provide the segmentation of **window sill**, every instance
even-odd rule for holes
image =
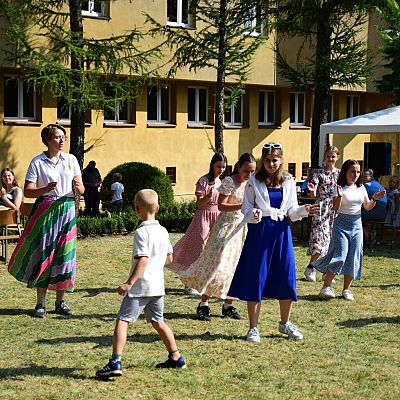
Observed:
[[[41,126],[43,122],[41,121],[20,120],[6,120],[6,118],[3,122],[3,125],[20,126]]]
[[[214,128],[214,125],[209,124],[195,123],[188,123],[187,126],[187,128],[196,129],[205,129],[203,128],[209,129]]]
[[[179,29],[192,30],[196,30],[196,27],[195,27],[181,23],[171,22],[167,22],[166,26],[173,29]]]
[[[136,126],[136,124],[132,123],[127,123],[129,122],[124,123],[110,122],[104,122],[103,125],[103,127],[120,128],[135,128]]]
[[[87,18],[91,19],[104,20],[108,21],[112,19],[111,18],[107,16],[95,15],[88,14],[82,13],[82,18]]]
[[[310,126],[302,125],[290,125],[289,128],[291,130],[309,130],[311,127]]]
[[[281,129],[282,127],[281,125],[277,125],[271,124],[272,125],[266,124],[258,124],[258,128],[261,129]]]
[[[223,128],[229,130],[240,129],[244,129],[248,128],[248,126],[240,125],[224,125]]]
[[[58,124],[64,127],[70,127],[71,125],[71,121],[67,120],[61,121],[63,120],[58,120],[57,123]],[[91,123],[87,122],[85,122],[85,127],[91,127],[92,125]]]
[[[176,124],[168,123],[150,122],[147,123],[147,128],[176,128]]]

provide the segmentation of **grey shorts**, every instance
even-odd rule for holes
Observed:
[[[118,313],[118,319],[131,323],[135,322],[138,318],[142,311],[144,310],[145,316],[147,322],[163,322],[164,320],[163,314],[164,304],[164,296],[144,297],[131,297],[125,296],[122,302],[120,309]]]

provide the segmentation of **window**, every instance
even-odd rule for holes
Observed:
[[[176,184],[176,167],[166,167],[166,174],[170,179],[172,184]]]
[[[86,15],[98,17],[104,17],[105,15],[105,1],[95,0],[90,0],[88,1],[82,1],[82,15]]]
[[[293,125],[305,125],[305,97],[304,93],[290,93],[290,124]]]
[[[191,17],[189,13],[189,8],[190,0],[167,0],[167,25],[186,28],[191,26]]]
[[[224,121],[225,125],[235,125],[240,126],[242,125],[243,117],[243,97],[239,96],[230,106],[228,110],[225,111]]]
[[[245,15],[244,29],[245,29],[244,33],[248,35],[254,36],[258,36],[262,34],[263,30],[262,9],[261,5],[256,6],[250,6]]]
[[[333,95],[331,94],[329,94],[328,107],[327,123],[328,122],[332,122],[333,120]]]
[[[148,121],[155,122],[163,122],[167,123],[170,122],[170,101],[169,86],[164,86],[162,87],[153,87],[149,88],[147,99],[147,117]]]
[[[309,164],[308,162],[303,162],[302,165],[302,179],[306,179],[308,178]]]
[[[70,121],[71,117],[71,107],[69,107],[66,100],[62,98],[58,98],[60,99],[57,99],[57,120],[60,121]]]
[[[35,120],[35,93],[32,87],[31,87],[21,78],[9,77],[4,80],[4,116],[6,119]]]
[[[119,122],[125,123],[129,122],[128,101],[126,100],[120,100],[116,98],[115,89],[110,85],[105,86],[105,96],[111,99],[114,98],[114,102],[113,107],[111,106],[104,110],[104,121],[107,122],[121,123]]]
[[[259,117],[258,121],[260,125],[275,125],[275,93],[271,91],[259,91]]]
[[[360,115],[359,114],[359,96],[353,95],[349,96],[347,96],[347,100],[346,117],[348,118],[356,116]]]
[[[296,163],[288,163],[288,171],[294,178],[296,175]]]
[[[188,90],[188,121],[193,123],[206,124],[208,121],[207,115],[208,111],[208,90],[205,88],[194,88],[190,87]]]

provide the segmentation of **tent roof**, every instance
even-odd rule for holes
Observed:
[[[353,117],[324,124],[320,126],[320,134],[325,134],[330,133],[335,134],[339,133],[352,134],[358,134],[362,133],[366,134],[373,133],[400,133],[400,106],[394,107]]]

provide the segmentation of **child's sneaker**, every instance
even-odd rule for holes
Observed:
[[[199,304],[196,311],[199,319],[205,321],[211,321],[211,312],[209,306],[201,306],[200,303]]]
[[[156,368],[180,368],[182,369],[187,367],[187,366],[182,355],[176,360],[175,360],[170,357],[164,362],[160,363],[156,365]]]
[[[46,315],[46,308],[41,304],[37,304],[35,307],[33,314],[33,317],[38,318],[44,318]]]
[[[70,307],[66,304],[64,300],[62,300],[62,301],[58,303],[56,301],[55,306],[55,313],[58,314],[65,316],[70,316],[72,315],[72,311]]]
[[[225,317],[227,317],[238,320],[241,320],[242,318],[238,312],[237,312],[235,307],[231,306],[225,308],[223,304],[222,309],[222,315]]]
[[[96,371],[96,376],[102,378],[114,377],[121,376],[122,374],[122,362],[118,360],[114,360],[110,359],[107,365],[100,369],[100,370]]]
[[[304,274],[306,281],[312,282],[316,282],[316,273],[315,269],[311,267],[307,267],[304,272]]]
[[[298,327],[290,322],[284,323],[286,324],[279,323],[279,327],[278,328],[279,332],[283,334],[287,334],[290,339],[299,340],[303,339],[303,334],[299,331]]]
[[[330,286],[323,286],[320,291],[319,296],[319,298],[324,299],[328,299],[335,298],[335,294],[333,290]]]
[[[257,327],[254,327],[249,329],[246,337],[246,341],[251,342],[261,343],[260,342],[260,335],[258,330]]]
[[[349,289],[345,289],[344,291],[343,289],[342,295],[344,299],[350,301],[354,301],[354,296],[350,290]]]

